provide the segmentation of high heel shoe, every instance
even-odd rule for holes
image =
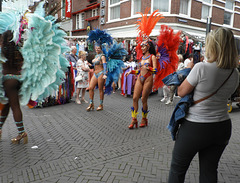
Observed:
[[[144,118],[142,118],[141,123],[139,126],[141,128],[148,126],[148,119]]]
[[[138,122],[136,118],[132,118],[132,122],[131,123],[128,127],[129,129],[133,129],[135,124],[135,128],[138,128]]]
[[[89,107],[86,108],[87,111],[94,110],[94,104],[90,104]]]
[[[28,142],[28,137],[26,132],[24,132],[20,134],[15,138],[11,139],[12,143],[15,144],[19,144],[21,139],[23,139],[23,144],[27,144]]]
[[[99,108],[98,106],[97,111],[99,111],[103,110],[103,105],[99,105]]]

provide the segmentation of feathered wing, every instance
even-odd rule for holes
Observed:
[[[22,79],[22,85],[20,91],[21,100],[20,101],[22,105],[26,105],[30,99],[34,101],[42,94],[43,94],[45,90],[50,84],[54,83],[57,77],[56,76],[59,66],[59,59],[58,55],[60,54],[60,46],[54,43],[53,43],[52,39],[54,35],[54,31],[52,29],[52,25],[50,21],[46,21],[44,18],[34,14],[29,14],[29,20],[28,25],[29,29],[25,33],[27,38],[24,42],[24,44],[20,51],[21,51],[24,59],[24,63],[22,67],[22,73],[21,71],[22,76],[21,81]]]
[[[163,86],[163,84],[162,79],[177,70],[176,69],[178,64],[178,60],[177,51],[181,40],[180,37],[181,32],[179,31],[175,34],[172,28],[169,27],[165,25],[161,26],[160,34],[157,39],[158,39],[157,45],[158,49],[157,52],[160,53],[160,57],[156,60],[158,60],[158,67],[157,69],[158,71],[154,79],[153,89],[157,90],[159,87]]]
[[[161,16],[163,15],[159,13],[158,10],[155,10],[148,18],[148,13],[150,9],[151,8],[147,8],[144,14],[140,12],[139,15],[140,13],[142,17],[137,20],[137,24],[138,28],[137,29],[138,33],[138,37],[136,39],[138,44],[136,48],[137,56],[137,60],[141,59],[142,55],[141,45],[140,47],[140,45],[145,37],[149,37],[152,31],[157,23],[160,19],[165,18]]]
[[[10,10],[7,12],[0,12],[0,34],[3,34],[5,31],[10,30],[13,32],[13,39],[15,42],[17,41],[19,37],[19,33],[20,21],[21,15],[18,11]]]
[[[94,42],[95,41],[97,43],[102,45],[103,43],[107,43],[109,45],[113,43],[113,39],[110,34],[105,31],[106,30],[95,29],[91,31],[90,31],[88,35],[89,36],[88,39],[90,42]]]
[[[122,69],[124,65],[123,61],[123,57],[128,54],[127,53],[127,52],[123,47],[122,43],[113,42],[115,43],[109,48],[107,53],[106,56],[108,58],[107,65],[107,77],[105,85],[105,94],[110,94],[112,90],[112,84],[113,82],[117,83],[119,78],[119,76],[122,72]]]
[[[58,91],[59,87],[64,81],[66,76],[65,73],[66,72],[68,71],[68,67],[70,67],[70,65],[68,61],[63,55],[66,51],[69,51],[69,47],[66,44],[66,42],[63,37],[66,36],[66,33],[62,30],[59,29],[60,24],[55,23],[55,18],[52,16],[47,16],[45,19],[52,22],[52,29],[54,32],[55,33],[53,37],[52,38],[52,42],[60,46],[60,53],[58,56],[59,63],[57,69],[56,76],[56,80],[47,87],[42,94],[38,97],[38,101],[41,101],[47,97],[51,95],[53,95],[54,92]]]

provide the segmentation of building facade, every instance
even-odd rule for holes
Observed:
[[[164,18],[158,22],[153,31],[151,36],[155,36],[159,34],[160,25],[165,24],[171,27],[176,31],[181,30],[200,39],[205,37],[206,33],[207,22],[211,22],[211,29],[215,29],[219,27],[226,27],[231,29],[234,33],[236,37],[240,37],[240,0],[72,0],[72,36],[82,37],[86,37],[89,30],[95,28],[106,29],[113,37],[126,39],[129,38],[135,38],[137,35],[136,26],[136,22],[140,15],[138,12],[144,13],[147,8],[149,9],[149,16],[153,11],[158,10]]]

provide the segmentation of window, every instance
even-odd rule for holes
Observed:
[[[226,9],[233,10],[233,1],[229,0],[226,0],[225,7]]]
[[[120,17],[120,0],[110,0],[110,7],[109,5],[110,11],[110,18],[109,16],[110,20],[119,19]]]
[[[84,13],[79,13],[81,14],[77,14],[76,17],[76,29],[83,29],[84,27]]]
[[[233,20],[233,16],[234,2],[233,0],[226,0],[225,6],[224,19],[224,24],[228,25],[232,25]]]
[[[180,0],[180,14],[189,15],[190,1],[191,0]]]
[[[62,6],[61,11],[61,17],[64,18],[65,18],[65,9],[66,5],[65,0],[62,0],[61,3],[62,4],[61,8]]]
[[[159,12],[169,12],[170,6],[169,8],[170,3],[169,5],[169,0],[153,0],[153,11],[157,10],[158,8]]]
[[[132,0],[133,12],[134,15],[138,13],[139,12],[141,12],[141,0]]]
[[[93,9],[92,12],[92,17],[94,17],[98,15],[98,9]]]
[[[202,3],[202,12],[201,17],[202,19],[206,19],[211,16],[211,11],[212,5],[211,4],[211,0],[203,0]]]

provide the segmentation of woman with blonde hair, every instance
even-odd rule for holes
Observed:
[[[86,100],[85,99],[85,95],[86,89],[89,85],[88,76],[89,68],[88,64],[89,65],[88,61],[86,61],[86,52],[84,51],[79,51],[78,58],[79,56],[79,60],[78,60],[76,65],[77,71],[77,77],[75,79],[77,83],[76,99],[76,103],[79,104],[81,104],[81,102],[87,103],[89,102]],[[82,89],[81,101],[80,102],[80,100],[79,96]]]
[[[183,97],[193,92],[193,98],[194,104],[190,106],[187,115],[182,119],[180,128],[178,130],[172,156],[172,160],[168,183],[184,183],[185,175],[194,156],[198,153],[200,174],[199,179],[200,183],[217,183],[217,174],[218,164],[222,154],[230,139],[231,135],[231,120],[228,113],[227,103],[228,99],[238,86],[239,81],[237,68],[238,64],[238,55],[233,33],[230,29],[224,28],[220,28],[208,33],[206,40],[206,54],[207,62],[200,62],[195,64],[188,76],[178,88],[178,96]]]

